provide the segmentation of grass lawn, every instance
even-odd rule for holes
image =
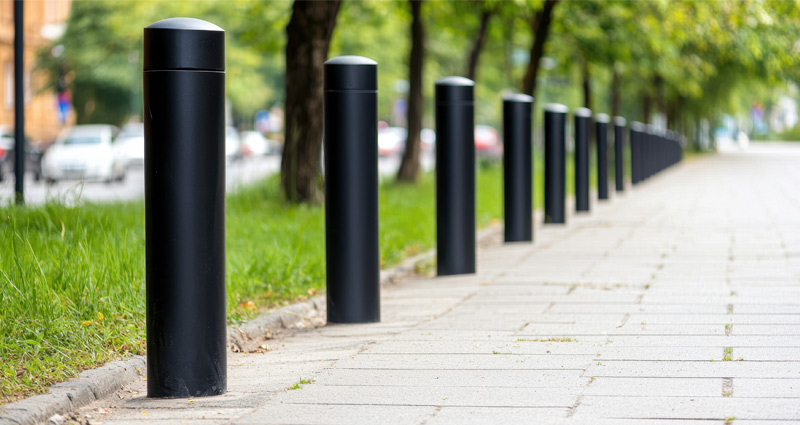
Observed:
[[[142,201],[94,204],[71,207],[55,204],[29,208],[0,208],[0,345],[0,404],[45,391],[52,382],[74,377],[80,371],[126,355],[144,353],[144,210]],[[261,184],[239,190],[227,198],[227,278],[229,323],[244,321],[268,308],[305,298],[324,288],[325,280],[324,236],[324,210],[318,207],[292,206],[283,203],[275,177]],[[382,266],[389,266],[405,258],[433,247],[435,235],[433,174],[425,174],[417,186],[383,182],[380,194],[380,236]],[[502,211],[502,167],[481,167],[478,176],[477,217],[480,228],[501,217]]]

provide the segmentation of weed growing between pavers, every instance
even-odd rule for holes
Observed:
[[[314,380],[308,380],[301,378],[299,382],[296,383],[291,386],[286,388],[286,390],[294,390],[301,389],[303,385],[308,384],[312,382],[314,382]]]

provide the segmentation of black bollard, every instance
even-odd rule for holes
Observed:
[[[474,133],[474,81],[461,77],[446,77],[435,82],[435,120],[437,137],[436,150],[436,188],[437,274],[441,276],[459,274],[474,273],[476,269],[475,208],[475,156]]]
[[[532,241],[533,234],[532,211],[532,113],[533,97],[521,94],[505,96],[503,101],[504,171],[504,232],[505,242]]]
[[[566,182],[565,165],[566,155],[565,136],[566,116],[568,109],[565,105],[557,104],[546,104],[544,108],[545,167],[544,197],[545,207],[545,223],[562,224],[566,222],[565,211],[565,196]]]
[[[25,122],[24,115],[25,111],[24,88],[24,18],[24,2],[20,0],[13,3],[14,26],[14,82],[13,86],[14,106],[14,123],[15,127],[14,140],[14,156],[13,160],[15,177],[15,203],[19,205],[24,204],[24,181],[26,152],[25,147]],[[10,93],[6,93],[7,98]]]
[[[605,114],[598,114],[595,116],[596,130],[595,134],[597,153],[598,199],[605,200],[609,199],[608,188],[608,151],[607,134],[608,130],[609,116]]]
[[[624,156],[625,142],[624,137],[625,133],[626,121],[623,117],[618,116],[614,118],[614,140],[615,188],[617,192],[624,192]]]
[[[644,160],[642,146],[642,140],[646,126],[640,122],[632,122],[630,128],[630,139],[631,161],[632,184],[637,185],[643,178]]]
[[[378,194],[377,111],[377,62],[360,56],[342,56],[326,61],[324,67],[324,129],[326,256],[327,280],[327,319],[329,323],[367,323],[380,321],[380,272]]]
[[[648,124],[644,138],[645,142],[644,146],[645,148],[645,162],[646,166],[645,175],[645,179],[652,177],[657,171],[657,141],[658,137],[656,133],[656,128],[653,124]]]
[[[147,387],[148,397],[193,397],[219,395],[226,391],[226,330],[225,253],[225,81],[224,30],[210,23],[191,18],[175,18],[159,21],[144,29],[144,70],[143,74],[145,155]]]
[[[579,108],[574,111],[575,127],[574,173],[575,179],[575,195],[576,211],[581,212],[585,212],[590,210],[589,194],[589,136],[589,129],[592,112],[587,108]]]

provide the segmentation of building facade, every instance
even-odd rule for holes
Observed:
[[[54,139],[64,126],[74,123],[74,113],[67,114],[63,124],[61,120],[57,93],[51,90],[44,90],[46,77],[43,71],[34,71],[37,52],[62,34],[70,11],[71,0],[24,0],[24,58],[25,124],[26,132],[35,142],[48,142]],[[0,0],[0,126],[14,127],[14,0]]]

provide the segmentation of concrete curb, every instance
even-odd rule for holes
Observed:
[[[51,386],[50,393],[32,397],[18,402],[0,406],[0,425],[32,425],[45,422],[54,415],[67,413],[113,394],[127,384],[143,377],[146,372],[146,362],[144,356],[136,356],[128,360],[111,362],[99,368],[83,371],[78,378],[55,384]]]
[[[54,415],[69,413],[112,394],[134,381],[146,375],[146,357],[136,356],[128,360],[111,362],[99,368],[84,371],[77,378],[52,385],[49,393],[28,398],[21,401],[0,406],[0,425],[33,425],[47,422],[60,425],[61,419],[48,422]],[[326,301],[323,294],[305,301],[290,305],[271,312],[267,312],[240,326],[228,328],[228,344],[233,351],[241,351],[248,342],[262,338],[269,339],[282,332],[325,325]],[[399,264],[380,272],[381,285],[388,285],[417,274],[419,263],[434,260],[436,251],[432,249],[404,260]],[[502,242],[502,225],[495,224],[481,230],[476,234],[477,246],[483,248]]]

